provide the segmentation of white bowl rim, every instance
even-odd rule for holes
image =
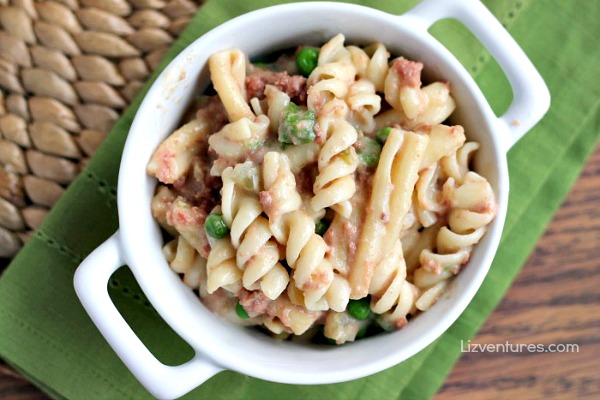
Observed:
[[[135,148],[135,138],[147,125],[141,121],[144,115],[155,106],[156,96],[160,96],[161,87],[159,82],[153,86],[139,110],[130,133],[134,139],[128,139],[121,169],[118,194],[120,215],[120,224],[121,238],[127,257],[132,263],[131,269],[150,301],[165,320],[194,348],[203,352],[220,365],[259,378],[288,383],[305,383],[308,375],[312,378],[310,383],[338,382],[353,379],[380,371],[410,357],[431,343],[453,323],[464,310],[476,292],[485,277],[498,244],[505,213],[508,181],[506,161],[499,133],[491,136],[498,155],[496,161],[504,186],[499,199],[499,211],[495,222],[487,235],[490,240],[485,252],[491,256],[486,257],[485,265],[461,291],[460,298],[448,312],[443,314],[434,326],[425,334],[405,348],[390,352],[368,364],[358,365],[349,364],[348,368],[332,370],[328,373],[321,371],[316,376],[309,371],[292,369],[281,373],[281,369],[276,369],[250,361],[244,352],[236,353],[229,351],[225,352],[215,343],[206,346],[190,335],[181,319],[168,312],[173,310],[173,304],[166,305],[156,295],[156,281],[149,280],[146,273],[135,266],[145,264],[138,261],[140,255],[132,250],[137,249],[133,235],[139,235],[136,220],[128,217],[136,206],[129,200],[134,187],[128,173],[128,154],[131,148]],[[206,43],[214,36],[224,36],[226,31],[269,14],[294,13],[306,10],[307,4],[297,3],[270,7],[252,12],[225,23],[205,35],[189,46],[173,61],[163,74],[167,74],[171,65],[184,61],[198,44]],[[419,39],[433,51],[444,52],[455,69],[463,74],[465,82],[469,82],[475,96],[482,105],[481,112],[486,114],[489,122],[488,131],[499,131],[498,126],[494,125],[495,117],[481,92],[461,65],[445,48],[430,37],[423,36]],[[401,17],[361,6],[344,4],[345,13],[360,13],[363,18],[377,18],[391,24],[397,24]],[[339,11],[340,3],[309,3],[314,11],[320,13],[330,12],[332,7]],[[349,349],[361,344],[358,342],[330,350],[341,353],[347,353]],[[403,28],[411,35],[410,26]],[[411,321],[409,328],[417,324]]]

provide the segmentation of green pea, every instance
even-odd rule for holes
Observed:
[[[284,112],[279,126],[278,135],[278,141],[282,143],[298,145],[314,142],[316,135],[314,131],[314,126],[316,122],[316,114],[312,111],[302,109],[295,104],[291,102],[286,108]]]
[[[376,137],[378,141],[382,144],[385,143],[386,140],[390,133],[392,129],[391,127],[386,127],[381,129],[376,133]]]
[[[359,161],[364,164],[369,168],[375,168],[378,164],[382,147],[376,140],[371,139],[367,137],[362,137],[355,145],[356,151],[359,157]]]
[[[306,47],[299,51],[296,57],[296,65],[301,75],[308,77],[313,70],[317,67],[319,54],[319,49],[311,47]]]
[[[330,225],[329,222],[322,219],[316,223],[315,228],[315,233],[316,233],[321,236],[323,236],[326,232]]]
[[[208,216],[205,221],[205,229],[207,234],[213,238],[220,239],[225,237],[229,233],[229,229],[223,219],[222,215],[214,213]]]
[[[354,318],[358,320],[364,320],[368,318],[371,314],[370,303],[370,299],[367,297],[355,300],[350,300],[347,307],[346,311]]]
[[[256,62],[252,64],[254,65],[254,67],[261,69],[268,69],[268,65],[264,62]]]
[[[368,331],[369,325],[365,325],[358,331],[356,335],[356,339],[360,339],[365,337],[366,336]]]
[[[238,302],[236,305],[235,311],[239,318],[244,319],[248,319],[250,318],[249,315],[242,305]]]

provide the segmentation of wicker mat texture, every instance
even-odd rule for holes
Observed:
[[[64,190],[84,166],[106,134],[155,68],[171,44],[191,19],[202,1],[176,0],[49,0],[35,2],[31,0],[0,0],[0,270],[19,251],[23,244],[40,225],[48,211],[60,197]]]

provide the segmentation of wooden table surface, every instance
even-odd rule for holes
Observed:
[[[464,353],[435,399],[442,400],[459,398],[480,399],[555,399],[600,398],[600,146],[586,165],[583,172],[506,296],[479,333],[470,343],[473,350],[478,345],[510,345],[511,350],[526,344],[549,346],[574,345],[578,351],[564,352],[534,352],[525,350],[520,352],[474,352]],[[0,400],[34,400],[48,399],[45,395],[5,365],[0,362]]]

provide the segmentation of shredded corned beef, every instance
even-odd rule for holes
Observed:
[[[300,75],[289,75],[287,71],[279,72],[257,68],[254,72],[246,77],[246,89],[248,98],[250,99],[255,97],[260,99],[264,98],[264,93],[266,85],[273,85],[290,96],[290,98],[296,101],[300,104],[305,104],[307,95],[306,90],[306,78]]]

